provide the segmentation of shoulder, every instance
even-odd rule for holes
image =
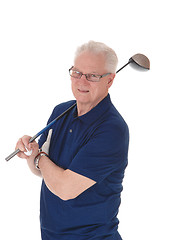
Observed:
[[[57,105],[55,107],[53,111],[54,112],[62,113],[62,112],[66,110],[70,107],[75,103],[77,102],[74,100],[69,100],[71,101],[64,102]]]
[[[118,111],[114,106],[113,103],[110,108],[105,113],[102,117],[102,127],[109,135],[115,133],[113,134],[118,133],[119,135],[121,134],[125,134],[125,132],[128,132],[128,126],[126,122],[119,112]]]
[[[125,148],[128,146],[129,140],[129,131],[127,123],[125,121],[118,111],[113,107],[115,106],[111,106],[102,116],[95,127],[93,137],[93,139],[98,139],[99,142],[101,142],[101,146],[105,146],[105,149],[109,152],[113,150]]]
[[[55,106],[52,112],[51,117],[51,118],[55,118],[57,116],[61,114],[69,108],[74,104],[77,102],[74,100],[69,100],[71,101],[64,102],[59,104]]]

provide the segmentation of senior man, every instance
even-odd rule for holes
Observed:
[[[31,170],[34,174],[42,177],[42,183],[40,205],[40,212],[41,234],[43,240],[116,240],[122,239],[118,231],[118,226],[119,222],[117,216],[120,203],[120,196],[122,189],[122,182],[127,164],[129,137],[128,127],[124,120],[112,103],[108,91],[112,84],[115,76],[117,61],[117,57],[114,51],[103,43],[91,41],[77,48],[74,64],[69,70],[71,78],[72,91],[76,100],[66,102],[62,103],[55,107],[48,121],[50,122],[76,102],[76,106],[54,124],[51,130],[44,133],[40,138],[38,143],[34,142],[29,144],[30,136],[23,136],[17,143],[16,147],[22,151],[17,156],[26,159]],[[26,147],[33,152],[31,156],[27,156],[24,152]],[[43,149],[43,152],[39,153],[39,149]]]

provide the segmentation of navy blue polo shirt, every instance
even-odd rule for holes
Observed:
[[[122,189],[122,182],[127,162],[129,135],[128,127],[124,120],[111,102],[109,93],[101,102],[90,111],[84,115],[77,117],[77,107],[75,106],[69,113],[64,116],[53,125],[53,130],[49,152],[49,156],[52,161],[63,169],[68,169],[96,181],[96,184],[85,191],[75,198],[70,200],[62,200],[51,192],[46,186],[44,181],[42,182],[40,206],[40,219],[42,235],[42,240],[89,240],[93,239],[100,240],[120,240],[121,238],[118,232],[118,226],[119,222],[117,216],[120,203],[120,196]],[[56,106],[53,111],[48,123],[54,119],[72,105],[76,101],[70,101]],[[40,148],[47,138],[48,131],[40,137],[39,144]]]

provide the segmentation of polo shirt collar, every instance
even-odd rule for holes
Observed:
[[[108,94],[102,101],[98,103],[95,107],[85,114],[79,117],[74,117],[77,116],[77,106],[73,113],[74,118],[77,119],[78,119],[84,123],[89,125],[96,121],[99,118],[107,111],[112,104],[110,97],[110,94]]]

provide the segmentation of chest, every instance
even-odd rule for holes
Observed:
[[[78,152],[89,140],[93,134],[95,130],[95,126],[90,126],[86,124],[85,124],[80,120],[77,117],[76,119],[67,117],[57,123],[53,128],[53,132],[51,140],[49,153],[50,159],[54,162],[59,166],[65,169],[69,166],[71,162]]]

